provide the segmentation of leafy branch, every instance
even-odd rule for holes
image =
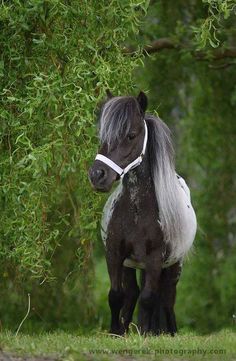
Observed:
[[[175,43],[171,38],[160,38],[147,45],[143,47],[143,55],[147,55],[160,52],[161,51],[169,49],[170,50],[175,50],[179,51],[183,50],[188,51],[195,57],[199,60],[204,60],[208,59],[219,60],[226,58],[236,58],[236,48],[220,48],[210,51],[206,51],[194,50],[184,44]],[[124,47],[124,53],[132,55],[137,51],[134,47]]]

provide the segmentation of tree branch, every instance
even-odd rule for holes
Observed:
[[[236,48],[232,48],[224,49],[221,48],[213,50],[209,53],[205,53],[202,51],[198,51],[194,52],[195,57],[200,60],[204,60],[210,57],[214,60],[220,60],[226,58],[236,58]]]
[[[154,41],[149,45],[144,46],[143,51],[146,54],[151,54],[166,49],[174,49],[179,47],[175,45],[171,39],[167,38],[161,38]],[[125,47],[123,52],[131,55],[137,50],[133,47],[132,46],[128,47]]]
[[[157,52],[161,50],[168,49],[176,49],[179,47],[175,44],[174,44],[172,40],[168,38],[160,38],[151,43],[151,44],[144,47],[144,52],[151,54]]]
[[[194,50],[194,51],[189,48],[189,50],[192,54],[198,60],[205,60],[209,59],[216,60],[220,60],[226,58],[236,58],[236,48],[230,48],[226,49],[220,48],[209,51],[203,52],[205,51],[198,51]],[[150,54],[157,53],[163,50],[170,49],[179,50],[183,49],[188,50],[188,48],[184,45],[174,43],[170,38],[161,38],[154,41],[149,45],[144,46],[143,51],[144,55]],[[126,47],[123,52],[131,55],[135,52],[135,48],[131,47]]]

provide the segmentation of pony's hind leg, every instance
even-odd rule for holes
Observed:
[[[161,304],[160,295],[160,285],[158,288],[158,292],[156,296],[156,300],[151,320],[150,331],[153,335],[159,335],[163,333],[167,332],[166,320],[166,316],[162,306]],[[145,270],[141,270],[141,275],[140,282],[141,290],[142,290],[145,284]],[[143,308],[141,308],[139,303],[138,316],[138,324],[140,324],[143,317]]]
[[[151,333],[154,335],[159,335],[167,332],[166,315],[162,305],[160,296],[160,292],[158,292],[158,293],[154,310],[153,315],[151,322]]]
[[[155,308],[158,301],[158,294],[159,280],[161,272],[162,264],[162,254],[161,249],[157,248],[151,252],[147,255],[145,273],[145,279],[143,288],[140,294],[139,305],[139,327],[142,334],[146,334],[152,331],[152,319],[154,315]]]
[[[136,274],[136,269],[125,267],[123,267],[123,282],[124,298],[124,302],[121,314],[121,318],[124,326],[125,332],[127,332],[129,327],[129,325],[132,320],[133,313],[135,308],[136,304],[139,294],[139,288],[137,283]]]
[[[175,315],[174,308],[176,297],[176,288],[181,272],[181,265],[179,261],[173,265],[163,269],[160,280],[160,309],[164,318],[165,316],[166,325],[165,329],[162,329],[161,332],[167,332],[173,336],[177,332],[177,328]]]

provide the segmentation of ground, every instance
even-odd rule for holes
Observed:
[[[236,333],[229,330],[223,330],[219,333],[203,336],[199,336],[189,333],[179,335],[173,338],[168,336],[152,337],[143,337],[134,331],[129,336],[123,337],[116,337],[100,332],[94,334],[89,336],[82,336],[76,333],[70,334],[65,332],[47,333],[36,335],[14,334],[9,332],[0,332],[0,361],[53,361],[57,360],[74,361],[108,360],[121,361],[128,361],[152,359],[155,360],[224,360],[236,360]]]

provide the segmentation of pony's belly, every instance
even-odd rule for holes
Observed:
[[[183,235],[184,239],[183,240],[184,254],[187,254],[190,249],[191,248],[195,238],[197,229],[197,222],[196,215],[191,203],[190,191],[183,178],[179,177],[178,181],[181,187],[182,193],[182,199],[184,206],[183,205],[184,213],[185,225]]]
[[[145,269],[145,262],[141,262],[131,257],[130,258],[126,258],[123,263],[124,266],[129,268],[140,269]],[[183,261],[183,259],[174,259],[168,260],[168,259],[163,263],[162,268],[167,268],[178,262],[182,263]]]
[[[134,259],[130,258],[126,258],[123,263],[124,266],[129,268],[140,269],[145,269],[145,264],[146,263],[137,261]]]

